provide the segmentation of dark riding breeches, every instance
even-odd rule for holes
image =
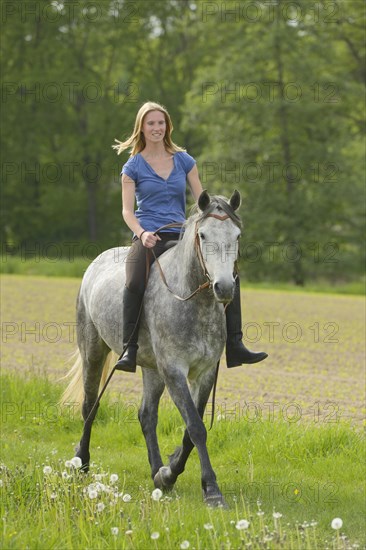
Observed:
[[[133,240],[130,250],[126,258],[126,287],[135,294],[143,294],[145,290],[147,256],[146,251],[149,250],[148,259],[149,265],[151,265],[155,259],[151,250],[143,246],[141,240],[136,237]],[[158,257],[169,248],[167,245],[168,241],[175,241],[179,239],[179,233],[175,232],[161,232],[157,234],[162,240],[157,242],[153,249],[156,257]]]

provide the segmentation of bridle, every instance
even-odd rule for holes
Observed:
[[[170,293],[177,299],[181,301],[188,301],[201,291],[212,287],[212,280],[207,269],[202,253],[198,231],[198,225],[200,220],[197,220],[195,224],[195,231],[194,244],[196,253],[203,272],[207,280],[189,295],[186,297],[181,297],[175,294],[170,288],[166,280],[165,276],[158,259],[155,254],[153,248],[146,251],[147,255],[151,249],[151,251],[154,257],[154,260],[157,265],[164,284]],[[221,221],[225,221],[226,219],[230,219],[230,216],[226,214],[222,216],[210,213],[205,216],[208,217],[212,217]],[[177,223],[164,225],[154,232],[154,236],[163,229],[174,227],[180,227],[184,224],[178,224]],[[145,264],[149,265],[148,260]]]

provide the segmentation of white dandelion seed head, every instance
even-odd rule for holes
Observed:
[[[161,490],[159,488],[155,488],[157,489],[153,490],[151,495],[153,500],[155,501],[159,501],[161,498],[163,494]]]
[[[126,502],[130,502],[132,498],[131,495],[126,493],[126,495],[125,493],[122,497],[123,502],[128,503]]]
[[[95,490],[98,492],[108,492],[109,490],[110,489],[103,484],[104,483],[96,482],[94,485]]]
[[[111,529],[111,533],[113,536],[117,536],[119,532],[119,528],[117,527],[112,527]]]
[[[100,474],[94,474],[94,477],[95,481],[101,481],[102,479],[102,475]]]
[[[273,518],[276,519],[280,519],[282,516],[282,514],[278,512],[273,512]]]
[[[103,502],[99,502],[97,505],[97,510],[98,512],[102,512],[105,508],[105,506]]]
[[[88,496],[90,499],[94,499],[97,498],[98,494],[96,490],[92,489],[90,490],[88,490]]]
[[[81,458],[76,456],[72,458],[70,462],[71,462],[72,466],[73,467],[77,469],[81,468],[82,464]]]
[[[57,498],[57,493],[53,492],[52,492],[50,496],[51,499],[54,500]]]
[[[338,530],[342,527],[343,523],[343,522],[341,518],[334,518],[331,523],[331,527],[336,530]]]
[[[188,540],[184,540],[180,545],[180,549],[183,550],[185,550],[189,548],[190,546],[190,544]]]
[[[157,540],[160,536],[159,532],[154,532],[152,533],[151,534],[151,539],[153,540]]]
[[[110,483],[113,484],[117,482],[118,480],[118,475],[116,474],[111,474],[110,477]]]
[[[249,523],[246,519],[242,519],[238,521],[235,526],[237,530],[243,530],[248,529],[249,525]]]
[[[206,530],[211,530],[213,529],[213,525],[210,523],[206,523],[205,522],[204,527]]]
[[[70,469],[71,468],[73,467],[71,460],[66,460],[65,463],[65,467]]]
[[[69,475],[66,471],[63,471],[61,475],[62,475],[62,479],[66,480],[69,479],[70,476]]]
[[[52,473],[52,467],[50,466],[45,466],[43,469],[43,473],[46,475],[48,475]]]

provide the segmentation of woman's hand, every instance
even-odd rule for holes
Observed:
[[[160,241],[161,239],[158,235],[154,235],[154,233],[149,231],[142,231],[144,232],[140,235],[140,239],[144,247],[148,248],[152,248],[156,245],[157,241]]]

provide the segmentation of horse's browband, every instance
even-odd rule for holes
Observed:
[[[207,217],[213,217],[221,221],[223,221],[230,218],[230,216],[226,214],[226,215],[221,216],[217,214],[208,214]]]

